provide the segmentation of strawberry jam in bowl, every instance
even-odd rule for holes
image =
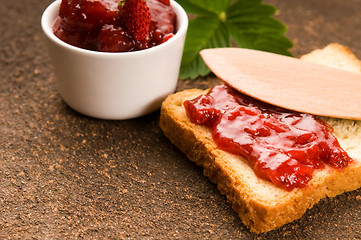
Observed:
[[[60,39],[74,46],[90,50],[105,52],[125,52],[141,50],[153,47],[163,43],[175,35],[176,16],[169,0],[126,0],[104,0],[100,1],[88,0],[62,0],[59,11],[59,15],[54,22],[53,27],[54,34]]]
[[[53,67],[59,92],[62,98],[70,107],[83,114],[95,118],[119,120],[139,117],[152,112],[159,108],[165,97],[174,92],[177,84],[180,66],[188,24],[187,14],[179,4],[172,0],[59,0],[54,2],[44,11],[41,22]]]

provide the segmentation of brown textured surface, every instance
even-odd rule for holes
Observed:
[[[165,139],[158,126],[159,112],[137,119],[126,121],[103,121],[85,117],[68,108],[61,100],[55,88],[52,70],[43,42],[44,38],[40,26],[40,14],[51,1],[46,0],[7,1],[0,0],[0,232],[0,238],[19,239],[58,239],[71,238],[100,239],[104,238],[159,239],[191,238],[202,239],[212,238],[235,239],[277,239],[281,238],[296,239],[361,238],[361,189],[332,199],[323,200],[300,219],[268,234],[260,235],[251,234],[244,226],[219,192],[202,174],[202,170],[189,161]],[[335,0],[322,1],[316,0],[266,0],[280,9],[278,16],[289,26],[288,36],[296,43],[292,53],[298,56],[324,46],[331,42],[338,42],[349,47],[361,59],[360,0],[339,1]],[[215,79],[200,79],[195,81],[180,82],[178,89],[194,87],[208,88]]]

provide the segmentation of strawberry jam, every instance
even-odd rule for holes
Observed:
[[[341,147],[338,141],[332,134],[332,128],[325,122],[312,115],[290,111],[267,104],[242,94],[225,85],[213,87],[208,94],[184,102],[184,106],[191,122],[208,127],[212,130],[213,137],[219,148],[228,152],[245,157],[253,168],[257,176],[270,181],[282,188],[290,191],[296,188],[306,187],[311,179],[315,169],[323,169],[327,165],[339,170],[347,167],[351,159]]]
[[[121,19],[121,9],[119,5],[120,0],[62,0],[59,11],[59,15],[55,20],[53,24],[53,31],[56,36],[63,41],[71,45],[85,49],[104,52],[124,52],[135,51],[150,48],[158,45],[166,41],[175,34],[176,15],[173,9],[170,5],[169,1],[161,0],[147,0],[146,3],[150,11],[151,20],[149,28],[149,32],[145,39],[134,39],[128,32]]]

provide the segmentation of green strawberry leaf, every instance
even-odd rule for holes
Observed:
[[[199,17],[195,19],[190,21],[188,32],[189,36],[194,36],[191,38],[187,38],[185,44],[186,46],[184,50],[183,55],[182,64],[180,74],[180,78],[184,79],[188,78],[192,78],[192,79],[209,74],[210,70],[204,63],[200,55],[199,54],[200,50],[207,48],[224,47],[229,47],[229,33],[227,29],[223,23],[212,17]]]
[[[270,5],[263,4],[261,0],[177,0],[178,3],[182,5],[189,14],[193,14],[189,23],[189,27],[185,44],[180,73],[180,79],[195,79],[196,77],[209,75],[210,71],[203,61],[199,53],[202,49],[211,48],[227,47],[231,46],[231,41],[235,43],[238,47],[261,50],[291,56],[291,54],[288,49],[292,47],[292,42],[284,35],[288,29],[284,24],[274,18],[276,8]]]
[[[212,14],[219,15],[229,7],[231,0],[177,0],[178,3],[181,4],[184,9],[189,13],[198,14],[202,14],[206,15],[208,12],[208,14]]]

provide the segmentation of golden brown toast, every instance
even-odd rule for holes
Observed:
[[[227,199],[244,223],[253,232],[259,233],[270,231],[301,217],[304,213],[321,199],[327,197],[332,197],[341,193],[361,188],[361,121],[326,118],[322,118],[333,126],[335,135],[344,149],[348,152],[349,156],[353,158],[353,162],[341,172],[330,167],[315,171],[312,180],[308,183],[309,187],[287,191],[276,186],[272,183],[257,177],[247,161],[243,158],[218,149],[208,128],[191,123],[183,106],[183,102],[196,97],[206,92],[198,89],[193,89],[179,92],[169,96],[162,105],[161,112],[160,125],[165,134],[175,146],[185,153],[188,158],[203,167],[205,176],[215,183],[222,194],[226,195]],[[345,47],[338,44],[331,44],[324,49],[315,51],[302,57],[303,60],[314,62],[353,71],[361,72],[361,62]]]

